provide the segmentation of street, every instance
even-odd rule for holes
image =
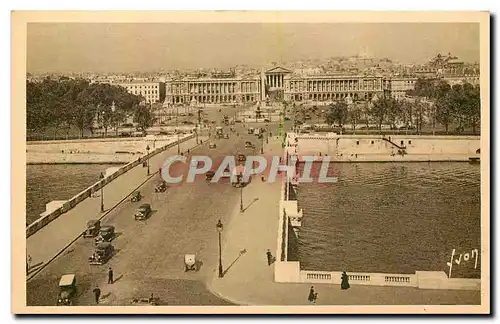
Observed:
[[[216,183],[207,183],[202,174],[192,183],[184,183],[169,186],[165,193],[155,193],[154,188],[160,176],[154,177],[140,188],[143,198],[138,204],[126,200],[103,219],[102,225],[115,225],[117,236],[112,242],[116,252],[107,264],[99,266],[89,266],[87,259],[93,252],[93,240],[80,238],[61,255],[36,276],[27,283],[27,305],[55,305],[58,292],[58,281],[62,274],[75,273],[77,278],[77,294],[75,305],[94,305],[92,291],[97,283],[102,291],[101,303],[109,305],[129,305],[133,297],[149,297],[151,293],[160,298],[161,304],[176,305],[225,305],[229,303],[211,294],[205,287],[205,283],[210,280],[217,268],[218,256],[218,236],[215,225],[219,219],[224,223],[228,222],[234,206],[239,203],[239,190],[230,186],[227,180]],[[229,139],[211,140],[217,145],[217,149],[210,149],[207,142],[191,153],[197,155],[207,155],[215,161],[226,155],[234,155],[237,150],[243,150],[245,141],[252,141],[255,145],[254,153],[259,154],[261,142],[255,135],[249,135],[241,124],[236,124],[234,134],[226,126],[224,131],[230,135]],[[146,221],[135,221],[133,216],[136,209],[141,203],[150,203],[153,211],[152,216]],[[195,254],[200,266],[199,272],[184,272],[184,254]],[[113,267],[116,282],[112,285],[107,284],[107,267]],[[161,163],[150,167],[155,171],[161,167]],[[251,154],[253,150],[245,150],[245,154]],[[212,114],[224,114],[224,111]]]

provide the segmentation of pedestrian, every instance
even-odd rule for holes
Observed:
[[[315,295],[314,286],[311,286],[308,297],[308,303],[311,304],[315,304],[315,300],[317,295],[316,293]]]
[[[96,304],[99,304],[99,299],[101,294],[101,290],[99,288],[97,284],[96,286],[93,290],[94,295]]]
[[[341,290],[346,290],[350,288],[350,285],[348,280],[348,276],[344,270],[341,277]]]
[[[108,274],[108,284],[112,284],[114,283],[113,278],[113,271],[111,267],[109,267]]]
[[[268,266],[270,266],[272,262],[273,257],[272,254],[268,248],[266,254],[267,256]]]
[[[29,271],[29,267],[30,269],[32,259],[30,255],[27,255],[26,271],[28,273]]]

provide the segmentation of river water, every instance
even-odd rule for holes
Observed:
[[[55,165],[27,165],[26,180],[26,204],[27,222],[31,223],[37,219],[41,213],[45,211],[45,204],[53,200],[66,200],[72,197],[99,180],[100,173],[105,171],[108,167],[115,167],[120,166],[115,164],[111,165],[105,164],[59,164]]]
[[[480,257],[476,265],[471,249],[480,249],[480,166],[463,163],[342,163],[330,164],[329,175],[339,178],[336,183],[320,184],[300,184],[297,197],[304,214],[298,242],[298,256],[302,269],[331,271],[401,273],[414,274],[416,270],[449,272],[447,263],[454,248],[457,261],[463,253],[460,264],[454,263],[452,277],[480,278]]]

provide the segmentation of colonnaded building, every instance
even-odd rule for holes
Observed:
[[[303,76],[294,74],[291,70],[281,67],[275,67],[267,71],[262,71],[260,75],[254,75],[238,77],[230,74],[198,77],[183,77],[168,79],[165,84],[166,88],[165,103],[174,104],[182,104],[194,102],[203,103],[248,103],[268,100],[305,101],[309,100],[320,101],[338,100],[348,98],[355,100],[369,100],[384,92],[384,78],[380,76],[350,76],[328,75],[317,75]]]

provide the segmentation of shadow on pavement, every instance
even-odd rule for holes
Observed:
[[[240,257],[246,253],[247,251],[248,250],[244,249],[240,251],[238,257],[234,260],[233,261],[226,269],[226,270],[223,271],[223,275],[225,275],[234,264],[238,261]]]
[[[243,213],[244,212],[252,206],[255,202],[259,200],[259,198],[254,198],[252,202],[246,207],[243,209]]]

